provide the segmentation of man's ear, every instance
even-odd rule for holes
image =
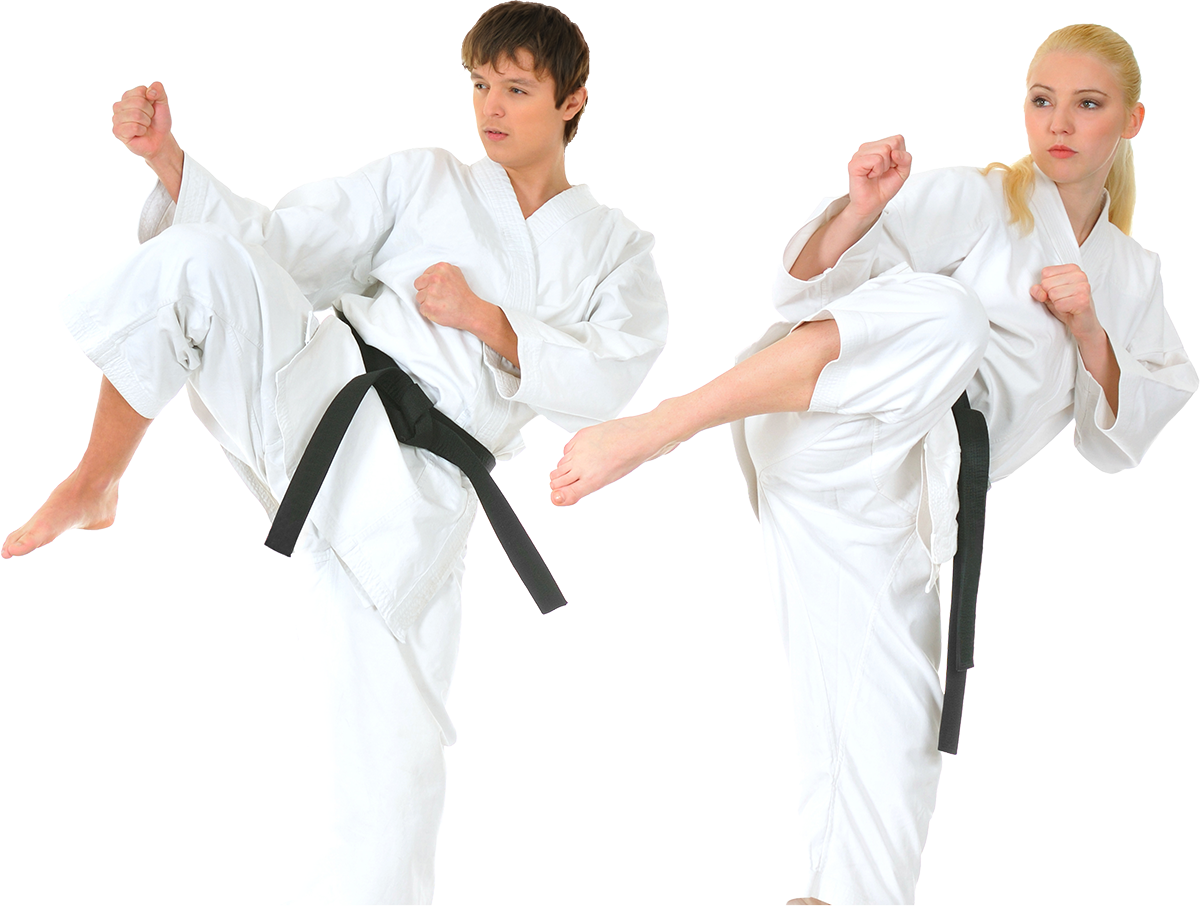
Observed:
[[[587,91],[586,87],[582,86],[566,97],[560,107],[563,121],[569,121],[582,109],[587,99]]]

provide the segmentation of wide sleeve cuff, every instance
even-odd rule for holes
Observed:
[[[843,253],[832,267],[807,280],[801,280],[792,276],[789,271],[806,244],[819,229],[835,217],[848,204],[848,196],[825,203],[819,212],[795,234],[785,247],[773,294],[774,305],[786,320],[796,323],[807,320],[825,307],[827,303],[844,296],[870,279],[880,243],[886,210],[860,239]]]
[[[1103,471],[1110,473],[1137,466],[1154,439],[1197,389],[1196,372],[1183,356],[1177,364],[1153,371],[1120,344],[1112,343],[1113,349],[1121,372],[1118,387],[1118,412],[1114,415],[1100,386],[1078,357],[1075,395],[1075,445],[1088,461]]]
[[[521,371],[507,359],[485,344],[484,349],[484,362],[492,378],[498,393],[503,399],[510,400],[517,394],[521,385]],[[521,358],[520,334],[518,332],[518,358]],[[509,316],[511,324],[512,316]]]
[[[505,310],[505,313],[517,338],[518,358],[522,364],[519,369],[498,353],[485,345],[485,362],[493,378],[497,391],[502,398],[513,402],[536,403],[539,396],[539,387],[544,381],[540,379],[543,348],[546,341],[553,338],[545,335],[557,332],[529,314]]]
[[[143,244],[156,236],[173,224],[176,206],[163,184],[158,180],[146,200],[140,216],[138,228],[138,241]]]

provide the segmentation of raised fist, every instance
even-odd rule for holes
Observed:
[[[906,150],[903,136],[898,135],[862,145],[852,158],[848,166],[850,204],[861,217],[874,220],[896,194],[911,172],[912,156]]]
[[[134,153],[141,157],[148,159],[155,157],[169,142],[171,135],[171,116],[164,86],[159,82],[154,82],[150,87],[139,86],[126,91],[118,102],[113,104],[113,134]]]

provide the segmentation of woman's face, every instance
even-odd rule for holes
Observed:
[[[1120,138],[1132,138],[1140,128],[1144,113],[1141,103],[1127,111],[1122,91],[1109,65],[1089,55],[1057,51],[1047,54],[1032,67],[1025,107],[1025,119],[1030,151],[1037,166],[1061,187],[1071,186],[1098,192],[1103,186],[1113,162]]]

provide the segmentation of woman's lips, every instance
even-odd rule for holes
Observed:
[[[1050,155],[1058,159],[1065,159],[1075,155],[1077,152],[1067,146],[1061,145],[1056,145],[1049,149]]]

